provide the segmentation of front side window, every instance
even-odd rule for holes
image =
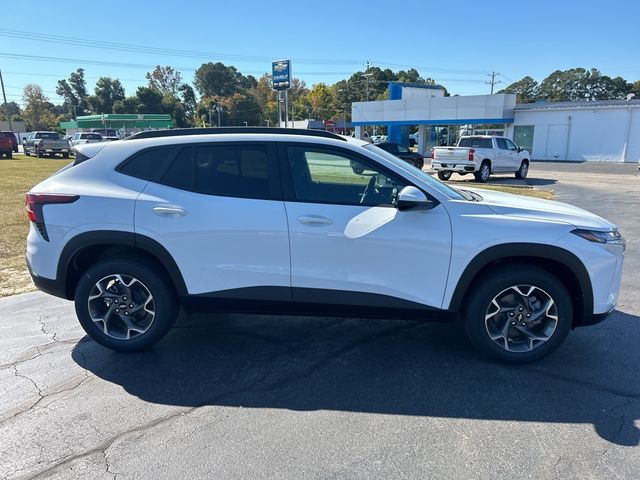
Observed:
[[[497,147],[500,149],[505,150],[509,149],[508,148],[505,139],[501,138],[496,138]]]
[[[295,198],[296,201],[317,203],[370,206],[393,206],[399,191],[405,186],[402,181],[386,173],[372,162],[366,162],[349,154],[319,147],[301,146],[290,146],[286,148]]]
[[[517,147],[516,146],[511,140],[507,139],[505,139],[506,144],[508,149],[513,151],[517,151]]]
[[[398,151],[401,153],[408,153],[409,151],[410,150],[406,147],[402,145],[398,144],[397,147]]]

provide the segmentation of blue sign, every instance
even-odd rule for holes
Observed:
[[[291,64],[290,60],[282,60],[278,61],[272,62],[272,81],[273,89],[278,90],[285,90],[290,88],[291,80]]]

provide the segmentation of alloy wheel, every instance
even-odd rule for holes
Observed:
[[[92,321],[99,326],[105,335],[120,340],[128,340],[139,337],[149,330],[155,318],[156,313],[154,297],[149,290],[141,281],[134,277],[122,274],[114,274],[104,277],[94,284],[88,298],[88,310]]]
[[[546,292],[538,287],[530,285],[514,285],[500,292],[492,300],[485,311],[485,325],[486,331],[492,341],[499,347],[510,352],[530,352],[545,344],[554,334],[558,325],[558,311],[554,299]]]

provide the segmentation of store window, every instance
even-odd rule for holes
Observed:
[[[534,125],[514,125],[514,137],[513,139],[516,145],[525,149],[529,151],[532,156],[533,154],[533,149]]]

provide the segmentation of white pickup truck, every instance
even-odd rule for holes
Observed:
[[[486,182],[492,173],[500,173],[515,172],[516,178],[523,179],[527,177],[530,159],[529,152],[515,145],[512,140],[505,137],[491,136],[466,136],[461,137],[456,147],[435,147],[432,151],[432,169],[436,171],[440,180],[448,180],[453,172],[464,175],[473,173],[477,182]]]

